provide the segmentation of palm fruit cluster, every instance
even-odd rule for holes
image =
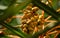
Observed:
[[[22,31],[28,34],[34,33],[33,34],[39,30],[40,28],[40,20],[41,22],[40,18],[41,20],[41,15],[40,15],[37,13],[35,12],[39,10],[39,8],[35,6],[34,6],[31,4],[27,6],[26,9],[23,10],[23,15],[21,19],[21,27]]]

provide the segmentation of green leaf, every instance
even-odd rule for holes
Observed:
[[[4,10],[8,8],[8,6],[9,6],[15,3],[16,0],[0,0],[0,10]]]
[[[55,34],[48,35],[50,36],[50,38],[54,38]]]
[[[0,21],[3,21],[12,16],[18,13],[19,13],[19,11],[26,7],[31,1],[32,0],[25,0],[25,2],[23,2],[17,6],[15,4],[10,6],[5,10],[3,15],[0,16],[1,20],[0,18]]]
[[[5,31],[4,29],[4,34],[7,35],[17,35],[8,29],[6,29]]]
[[[7,6],[0,5],[0,10],[4,10],[8,7]]]
[[[14,33],[15,34],[21,37],[26,38],[28,35],[24,33],[19,29],[15,28],[8,24],[4,22],[2,23],[0,23],[0,24],[4,26]]]
[[[1,34],[0,37],[1,38],[11,38],[7,36],[8,35]]]
[[[52,6],[56,11],[58,7],[58,0],[52,0]]]
[[[17,19],[15,17],[14,20],[13,18],[9,24],[13,26],[19,25],[18,24]]]
[[[15,14],[16,18],[12,18],[11,22],[9,22],[10,25],[15,26],[22,24],[21,23],[21,18],[17,18],[17,16],[21,16],[24,15],[20,12],[21,13],[16,15]]]
[[[60,0],[58,0],[58,8],[60,8]]]
[[[0,0],[0,5],[9,6],[12,2],[12,5],[15,0]]]

